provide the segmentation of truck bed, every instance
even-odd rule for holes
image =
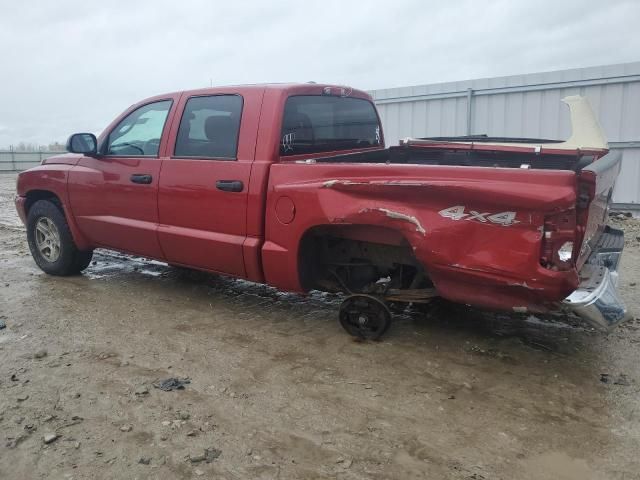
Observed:
[[[579,169],[593,161],[593,156],[587,156],[572,154],[522,152],[517,149],[517,144],[515,150],[475,150],[442,141],[435,149],[432,143],[428,148],[410,143],[385,149],[323,157],[314,160],[319,163],[379,163],[402,164],[435,165],[518,168],[573,170]]]

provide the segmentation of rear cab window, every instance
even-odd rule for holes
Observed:
[[[288,97],[285,105],[280,144],[280,156],[287,156],[375,147],[381,145],[381,128],[375,108],[369,100],[359,98],[318,95],[301,95]]]

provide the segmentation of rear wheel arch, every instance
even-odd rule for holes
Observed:
[[[384,276],[408,277],[394,279],[407,287],[413,277],[419,275],[424,279],[420,284],[428,283],[428,276],[423,267],[414,255],[413,247],[401,231],[388,227],[364,224],[352,225],[328,225],[311,226],[301,237],[298,250],[298,272],[300,285],[307,291],[312,289],[332,290],[326,287],[331,280],[344,287],[336,290],[356,289],[363,284]],[[345,279],[338,279],[340,269],[348,275],[351,274],[351,285],[344,285]],[[352,262],[351,267],[345,265]],[[359,259],[354,263],[352,259]]]

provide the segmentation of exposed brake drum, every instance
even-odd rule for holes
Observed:
[[[379,340],[389,328],[391,324],[391,314],[386,304],[380,299],[374,296],[363,294],[355,294],[348,297],[342,302],[339,312],[339,321],[343,328],[351,335],[360,339]]]

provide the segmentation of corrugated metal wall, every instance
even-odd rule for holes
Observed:
[[[381,114],[387,145],[394,145],[402,138],[409,137],[444,136],[474,134],[487,134],[491,136],[502,136],[565,139],[570,136],[569,109],[560,101],[564,96],[579,94],[587,96],[598,116],[612,149],[620,149],[623,153],[623,166],[614,194],[614,202],[640,208],[640,62],[625,64],[456,82],[378,90],[371,92]]]

